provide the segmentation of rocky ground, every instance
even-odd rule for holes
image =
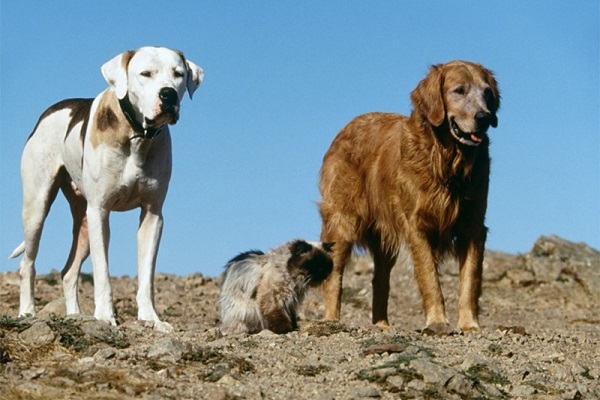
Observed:
[[[121,399],[136,398],[159,399],[360,399],[364,398],[473,399],[600,399],[600,253],[583,244],[574,244],[555,237],[541,237],[528,254],[516,255],[488,252],[485,261],[480,334],[427,337],[417,332],[424,320],[410,266],[399,265],[394,269],[389,315],[395,331],[387,335],[370,326],[371,264],[366,256],[356,256],[354,265],[347,269],[341,323],[318,322],[323,310],[322,298],[316,290],[305,299],[299,331],[280,336],[267,331],[254,335],[223,337],[219,330],[218,279],[197,274],[184,277],[159,275],[156,282],[156,302],[160,315],[177,329],[173,335],[154,331],[150,323],[136,321],[135,280],[125,277],[112,279],[119,325],[115,328],[86,316],[65,319],[59,273],[37,277],[36,291],[37,318],[18,319],[18,273],[0,274],[0,399]],[[440,269],[451,323],[455,323],[458,286],[457,266],[450,261]],[[92,278],[83,274],[80,287],[83,312],[92,315]]]

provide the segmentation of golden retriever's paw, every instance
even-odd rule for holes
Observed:
[[[481,329],[478,322],[476,320],[472,319],[469,320],[465,322],[466,321],[461,321],[459,317],[459,322],[457,328],[460,332],[465,333],[478,333],[482,330]]]
[[[457,332],[451,328],[449,324],[445,323],[432,323],[421,330],[420,333],[427,336],[448,336],[452,335]]]
[[[388,321],[379,321],[375,323],[375,325],[378,329],[384,333],[393,333],[393,328],[390,326]]]
[[[481,329],[478,325],[476,326],[458,327],[457,330],[461,333],[472,334],[476,334],[481,332]]]

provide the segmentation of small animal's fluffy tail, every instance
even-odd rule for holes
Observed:
[[[9,257],[9,259],[15,258],[22,254],[25,250],[25,243],[24,241],[16,248],[15,248]]]

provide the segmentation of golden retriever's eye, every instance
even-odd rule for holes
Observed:
[[[142,76],[148,78],[152,77],[152,72],[150,71],[143,71],[139,74]]]
[[[486,88],[484,92],[484,98],[487,104],[490,104],[493,100],[494,96],[492,91],[490,88]]]
[[[463,95],[466,93],[465,88],[462,86],[460,86],[455,88],[451,91],[454,93],[462,96]]]

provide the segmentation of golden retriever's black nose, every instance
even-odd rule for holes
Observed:
[[[485,132],[489,128],[491,120],[491,114],[488,112],[479,112],[475,115],[475,119],[477,126],[477,130],[480,132]]]
[[[162,88],[159,92],[159,97],[165,106],[172,106],[177,104],[178,96],[176,91],[172,88],[164,87],[166,88]]]

